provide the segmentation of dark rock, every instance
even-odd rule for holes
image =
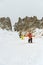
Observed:
[[[26,17],[22,19],[21,20],[20,16],[18,22],[14,24],[14,30],[17,31],[21,31],[32,30],[32,31],[37,28],[41,29],[42,27],[43,29],[43,17],[41,20],[37,19],[37,17],[36,16],[30,17],[26,16]]]
[[[11,21],[9,17],[5,18],[6,17],[2,17],[1,19],[0,17],[0,28],[8,30],[12,30],[12,28]]]

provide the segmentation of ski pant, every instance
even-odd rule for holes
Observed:
[[[29,40],[28,38],[28,43],[32,43],[32,38],[30,38]]]

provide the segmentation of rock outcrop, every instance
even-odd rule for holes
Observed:
[[[26,16],[26,17],[22,19],[19,17],[18,22],[14,24],[14,30],[17,31],[27,31],[32,30],[32,31],[36,29],[37,28],[42,29],[43,27],[43,16],[41,20],[37,19],[37,17],[36,16],[30,17]]]
[[[5,18],[6,17],[2,17],[1,19],[0,17],[0,28],[8,30],[12,30],[12,28],[11,21],[9,17]]]

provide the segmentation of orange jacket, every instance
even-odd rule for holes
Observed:
[[[27,36],[27,37],[32,38],[32,33],[28,33]]]

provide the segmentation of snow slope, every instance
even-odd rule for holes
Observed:
[[[0,65],[43,65],[43,36],[41,36],[33,38],[33,44],[29,44],[28,41],[28,39],[26,38],[23,40],[20,39],[17,32],[13,32],[9,31],[9,32],[5,30],[0,30]]]

